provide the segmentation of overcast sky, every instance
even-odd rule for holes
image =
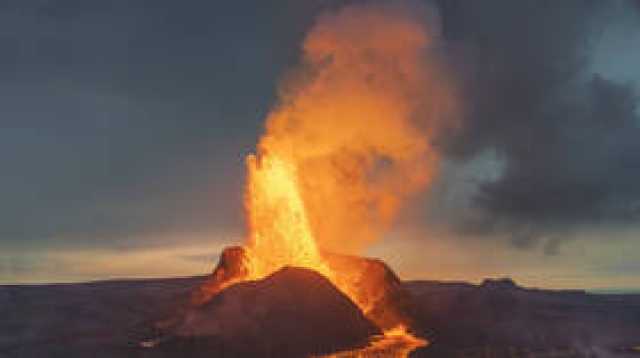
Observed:
[[[180,1],[7,0],[0,3],[0,282],[68,281],[128,276],[162,276],[200,274],[211,269],[222,246],[241,241],[243,233],[242,194],[245,155],[253,150],[265,116],[275,103],[278,81],[298,60],[300,42],[318,14],[361,1],[300,0]],[[426,2],[438,21],[443,54],[460,89],[464,111],[461,130],[441,140],[439,148],[445,158],[440,175],[433,187],[410,206],[394,230],[368,253],[385,258],[405,277],[478,280],[485,276],[509,275],[526,284],[555,287],[640,287],[640,173],[640,3],[636,1],[481,1],[443,0]]]

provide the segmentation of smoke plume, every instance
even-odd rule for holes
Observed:
[[[454,90],[437,53],[439,38],[434,26],[427,19],[434,19],[424,7],[404,3],[389,5],[352,5],[319,18],[304,41],[302,64],[288,76],[281,87],[279,104],[268,116],[265,133],[259,143],[258,156],[274,154],[293,165],[313,236],[321,248],[339,251],[353,251],[376,239],[388,228],[407,199],[427,186],[437,171],[438,155],[434,149],[434,141],[443,130],[451,127],[456,110]]]
[[[631,56],[631,49],[614,45],[637,33],[640,22],[632,1],[603,2],[583,0],[557,2],[543,1],[508,1],[472,2],[453,0],[439,1],[447,50],[455,60],[452,64],[463,83],[466,112],[461,131],[449,142],[447,157],[456,160],[474,160],[487,151],[495,152],[504,165],[504,170],[497,178],[479,182],[477,194],[470,199],[473,216],[460,211],[450,213],[455,226],[473,234],[508,235],[517,246],[530,247],[544,241],[548,252],[555,252],[558,243],[572,236],[572,231],[591,226],[622,228],[635,225],[640,217],[640,192],[637,185],[640,179],[640,135],[637,86],[610,77],[592,62],[599,44],[607,46],[607,61],[620,56]],[[617,37],[606,37],[605,29],[620,29]]]

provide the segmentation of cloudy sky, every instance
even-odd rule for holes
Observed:
[[[243,240],[242,192],[245,156],[253,151],[266,115],[275,103],[278,80],[299,60],[300,42],[318,14],[363,1],[314,0],[174,1],[6,0],[0,6],[0,282],[51,282],[123,277],[191,275],[210,271],[222,246]],[[435,184],[407,208],[395,228],[368,253],[385,259],[404,277],[477,281],[486,276],[510,276],[527,285],[554,287],[640,287],[640,66],[640,2],[632,0],[596,1],[425,1],[440,34],[440,52],[451,70],[463,103],[462,127],[439,142],[444,161]]]

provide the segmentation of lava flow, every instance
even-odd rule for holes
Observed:
[[[399,308],[401,299],[386,291],[395,284],[394,275],[383,271],[376,275],[365,264],[329,253],[350,254],[359,253],[388,229],[408,198],[427,187],[434,173],[438,157],[431,143],[453,112],[454,100],[442,68],[431,54],[434,41],[431,28],[425,24],[426,11],[397,5],[349,6],[336,13],[320,17],[304,41],[302,65],[288,77],[281,90],[279,103],[267,119],[265,133],[259,143],[257,153],[246,158],[248,174],[245,199],[248,227],[248,238],[242,254],[242,268],[218,272],[226,277],[208,291],[209,297],[233,282],[262,279],[286,266],[310,268],[323,275],[355,303],[384,334],[362,351],[346,352],[338,356],[375,354],[384,350],[386,356],[403,356],[426,342],[409,334],[410,320]]]

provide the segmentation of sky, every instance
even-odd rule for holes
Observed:
[[[87,0],[6,0],[0,6],[0,283],[64,282],[127,277],[158,277],[202,274],[211,271],[222,248],[242,242],[244,231],[242,203],[246,155],[253,152],[267,114],[277,103],[278,82],[299,62],[301,41],[318,16],[358,2],[421,4],[429,9],[429,21],[438,32],[439,53],[459,91],[462,108],[459,129],[440,138],[437,146],[443,159],[435,183],[402,211],[399,222],[366,253],[385,259],[403,278],[480,281],[483,277],[510,276],[524,285],[559,288],[640,288],[640,58],[640,2],[631,0],[597,1],[440,1],[246,0],[232,2],[148,0],[110,2]]]

